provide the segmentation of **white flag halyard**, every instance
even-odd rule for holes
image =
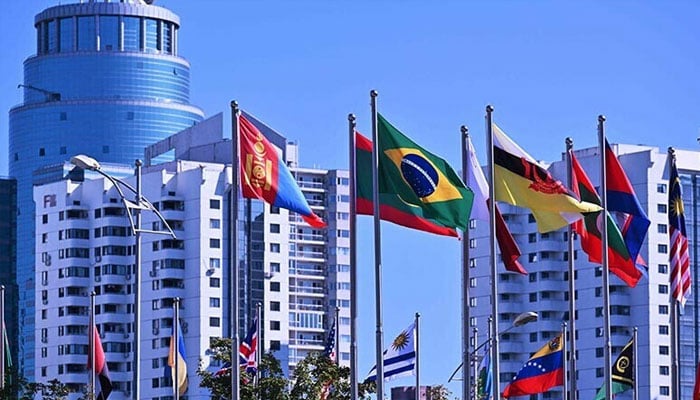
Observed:
[[[416,361],[415,322],[413,322],[394,339],[390,347],[384,351],[383,359],[384,361],[384,381],[402,377],[415,375]],[[371,369],[368,375],[367,381],[376,381],[377,377],[376,366]]]

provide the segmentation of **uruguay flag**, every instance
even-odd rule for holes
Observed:
[[[535,394],[547,392],[550,388],[563,384],[563,347],[562,336],[561,334],[550,341],[533,355],[529,359],[516,375],[512,382],[507,385],[503,393],[503,397],[507,398],[515,396],[519,396]]]
[[[243,197],[259,199],[277,207],[284,208],[299,214],[310,225],[314,227],[326,227],[324,221],[313,212],[284,161],[279,155],[277,151],[255,125],[244,115],[239,115],[239,121],[240,167],[242,191]]]
[[[176,345],[175,334],[171,337],[169,354],[168,359],[168,365],[171,369],[171,375],[174,382],[177,382],[177,387],[181,396],[186,392],[188,384],[187,373],[187,367],[185,359],[186,355],[184,339],[181,328],[179,323],[177,323],[177,343]],[[175,362],[177,356],[178,372],[177,378],[175,375]],[[174,351],[177,347],[177,352]]]
[[[393,341],[391,347],[384,351],[383,359],[384,361],[384,380],[390,380],[401,377],[415,375],[416,357],[415,328],[415,321],[397,336]],[[376,364],[371,370],[366,380],[369,381],[376,381],[377,377]]]

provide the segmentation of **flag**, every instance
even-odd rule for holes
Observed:
[[[489,190],[488,184],[476,156],[471,140],[468,143],[469,163],[467,180],[466,185],[474,192],[474,202],[471,214],[471,218],[476,219],[490,221]],[[507,225],[501,214],[497,204],[495,205],[496,219],[496,238],[499,245],[502,260],[507,270],[513,272],[527,275],[527,272],[518,260],[521,254],[520,250],[512,235],[508,229]]]
[[[112,390],[112,383],[109,377],[109,372],[99,333],[96,326],[93,325],[92,329],[93,341],[95,349],[89,348],[88,360],[87,365],[87,369],[97,374],[95,381],[96,386],[95,391],[97,400],[107,400]]]
[[[607,215],[608,265],[609,269],[630,287],[635,287],[642,275],[633,262],[620,231],[610,215]],[[573,228],[580,238],[582,249],[587,253],[590,262],[602,263],[602,241],[601,222],[603,211],[585,214],[584,218],[575,222]],[[590,180],[573,153],[571,151],[572,185],[572,191],[583,201],[599,205],[601,201]]]
[[[384,381],[401,377],[415,375],[416,350],[415,335],[415,321],[398,335],[393,341],[389,349],[386,349],[383,354],[384,366]],[[370,371],[366,380],[369,381],[376,381],[377,377],[376,364]]]
[[[534,354],[529,359],[516,375],[512,382],[507,385],[503,393],[504,398],[516,396],[535,394],[547,392],[550,388],[563,384],[563,345],[562,336],[561,334],[551,340]]]
[[[379,193],[380,207],[380,218],[398,225],[439,235],[458,237],[456,230],[426,217],[422,208],[413,206],[403,201],[399,195],[390,193],[384,193]],[[371,141],[360,133],[356,132],[356,212],[361,215],[373,215],[372,149],[373,145]]]
[[[599,211],[600,207],[594,204],[579,201],[560,181],[554,179],[548,171],[496,126],[492,124],[494,147],[494,161],[495,176],[494,180],[496,201],[502,201],[513,205],[530,209],[537,222],[539,232],[549,232],[563,227],[570,224],[583,217],[583,213]]]
[[[255,125],[242,114],[239,118],[240,166],[243,197],[260,199],[274,206],[287,209],[300,214],[307,223],[314,227],[324,227],[325,223],[310,208],[299,187],[285,163],[279,156],[276,150]]]
[[[488,400],[491,398],[492,390],[492,365],[490,361],[490,349],[488,345],[486,347],[484,355],[479,365],[477,379],[476,400]]]
[[[3,343],[5,350],[6,363],[5,365],[10,369],[13,365],[12,358],[10,350],[9,338],[7,332],[6,324],[2,320],[2,325]],[[0,379],[4,379],[4,377],[0,377]]]
[[[231,370],[231,363],[227,361],[222,365],[220,369],[215,372],[214,376],[220,377],[218,376],[224,376],[230,374]]]
[[[638,264],[645,264],[639,255],[640,250],[650,225],[650,221],[643,210],[628,178],[606,139],[606,175],[607,205],[608,211],[614,211],[622,213],[618,215],[620,219],[618,223],[631,258]]]
[[[378,133],[379,143],[375,143],[379,156],[379,187],[380,195],[388,195],[394,201],[389,204],[402,203],[402,209],[411,209],[413,213],[445,227],[467,229],[474,194],[462,182],[447,162],[424,149],[404,135],[380,115],[378,115]],[[380,203],[387,203],[382,199]]]
[[[335,319],[329,331],[324,350],[323,355],[332,361],[336,361],[337,356],[335,346],[336,348],[336,327],[337,319]],[[326,400],[330,394],[332,390],[332,381],[328,379],[322,386],[320,400]]]
[[[612,367],[612,392],[613,396],[631,389],[634,387],[634,367],[635,363],[634,344],[634,338],[632,338],[621,351]],[[595,400],[600,400],[605,399],[605,385],[602,385],[596,395]]]
[[[689,265],[689,254],[684,215],[684,206],[682,198],[682,186],[679,178],[674,156],[671,162],[671,167],[669,185],[668,211],[670,242],[670,255],[671,273],[670,277],[671,283],[671,293],[672,299],[680,303],[682,309],[690,296],[691,288],[691,281]]]
[[[171,374],[173,381],[177,383],[177,387],[181,396],[186,392],[188,384],[185,346],[184,340],[179,322],[176,321],[173,330],[177,328],[177,333],[178,339],[176,344],[174,332],[170,342],[170,348],[168,358],[168,365],[171,369]],[[175,362],[177,356],[178,372],[177,378],[175,375]],[[177,353],[175,350],[177,347]]]
[[[255,317],[251,326],[246,336],[239,346],[239,367],[243,368],[244,367],[249,374],[256,375],[258,366],[256,356],[258,341],[258,317]]]
[[[699,362],[696,368],[696,377],[693,394],[693,400],[700,400],[700,364]]]

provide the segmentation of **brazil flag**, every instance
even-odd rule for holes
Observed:
[[[423,217],[439,223],[447,227],[467,229],[473,201],[473,193],[463,183],[446,161],[419,146],[393,126],[382,116],[378,114],[379,189],[380,195],[391,195],[408,207],[420,209]]]

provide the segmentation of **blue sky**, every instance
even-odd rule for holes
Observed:
[[[469,125],[480,158],[485,162],[484,107],[489,103],[495,106],[494,120],[536,159],[559,160],[566,136],[573,136],[576,148],[595,146],[597,114],[606,114],[609,141],[697,149],[700,124],[700,54],[698,48],[700,4],[690,1],[656,2],[614,1],[559,2],[551,1],[436,2],[402,1],[294,1],[160,0],[155,3],[170,8],[182,17],[179,52],[192,63],[191,100],[209,115],[228,110],[229,101],[236,98],[243,107],[300,144],[302,165],[347,169],[347,113],[358,115],[358,128],[369,135],[369,89],[378,89],[380,112],[409,137],[459,167],[459,126]],[[422,312],[422,370],[425,384],[444,383],[460,359],[460,300],[459,241],[436,237],[384,224],[383,239],[385,339],[387,343],[410,323],[415,311]],[[0,15],[0,110],[0,175],[7,175],[7,111],[21,101],[22,61],[35,52],[34,15],[46,7],[60,3],[56,0],[4,1]],[[360,221],[360,370],[368,371],[374,359],[373,263],[371,221],[365,217]],[[411,378],[390,383],[411,385]],[[449,386],[458,393],[459,385]]]

